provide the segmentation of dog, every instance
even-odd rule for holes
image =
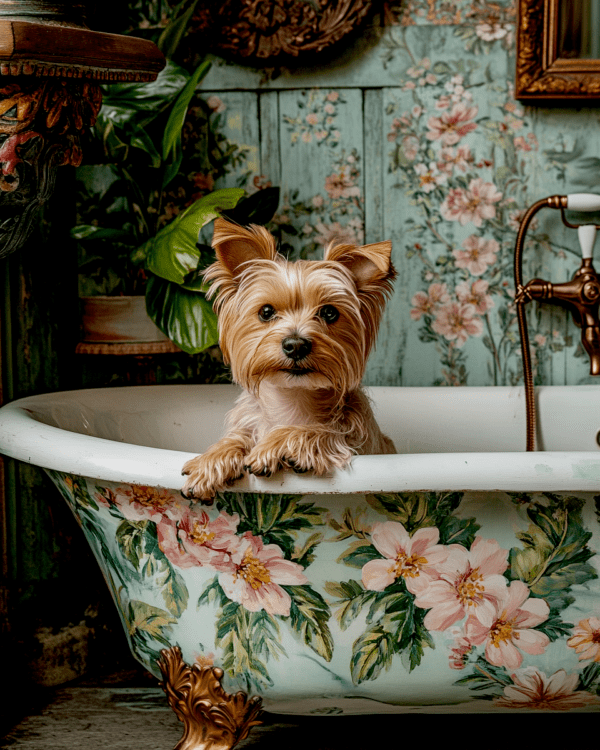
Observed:
[[[277,250],[275,238],[262,226],[242,227],[220,217],[214,223],[213,246],[217,260],[204,272],[204,280],[210,283],[207,298],[214,298],[214,308],[218,318],[220,345],[225,363],[231,365],[232,379],[244,389],[227,418],[227,433],[204,453],[188,461],[181,472],[187,477],[181,493],[210,505],[216,494],[247,473],[267,477],[284,468],[321,475],[347,465],[355,454],[395,454],[393,442],[380,431],[361,383],[367,359],[375,341],[380,319],[396,273],[391,262],[391,242],[385,241],[358,247],[348,244],[329,244],[322,260],[288,262]]]

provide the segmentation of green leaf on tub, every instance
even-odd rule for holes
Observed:
[[[396,640],[394,634],[387,631],[382,624],[378,623],[361,634],[354,643],[350,666],[353,683],[357,685],[368,680],[374,680],[379,676],[382,670],[390,668],[395,650]]]
[[[584,583],[598,577],[596,571],[587,561],[595,554],[587,545],[592,536],[583,526],[581,509],[583,500],[576,497],[555,495],[545,492],[543,501],[531,501],[525,508],[530,521],[526,531],[517,534],[523,548],[512,548],[509,555],[509,569],[506,573],[510,579],[522,580],[528,584],[533,595],[543,597],[554,611],[559,612],[572,601],[568,594],[572,586]]]
[[[292,601],[290,611],[290,623],[293,629],[301,635],[304,643],[328,662],[332,659],[334,646],[333,639],[328,623],[331,616],[331,611],[325,600],[309,586],[303,585],[296,586],[283,586],[290,596]]]
[[[325,591],[338,599],[332,604],[337,609],[335,616],[339,623],[342,630],[346,630],[354,621],[358,615],[366,605],[380,598],[382,593],[365,589],[361,582],[354,580],[338,582],[327,582],[325,585]]]
[[[403,589],[400,585],[382,592],[356,592],[354,607],[347,603],[343,607],[343,618],[345,622],[357,614],[364,605],[370,602],[370,608],[366,620],[369,626],[354,643],[351,661],[351,673],[355,684],[377,678],[383,669],[389,669],[393,656],[399,654],[406,669],[410,672],[421,663],[425,648],[434,648],[434,643],[423,623],[426,611],[414,606],[414,597]]]
[[[345,564],[355,568],[362,569],[365,564],[374,559],[383,559],[383,557],[369,541],[359,540],[351,543],[347,550],[337,558],[337,562]]]
[[[265,544],[276,544],[281,547],[287,560],[294,558],[296,553],[296,536],[298,531],[307,531],[316,526],[324,526],[326,510],[310,502],[302,502],[302,495],[267,495],[259,493],[241,495],[237,493],[224,492],[220,494],[216,508],[231,515],[237,514],[240,518],[238,535],[250,531],[253,535],[262,537]]]
[[[497,667],[487,661],[483,656],[479,656],[474,666],[475,668],[473,672],[455,681],[454,685],[467,687],[472,690],[479,691],[490,691],[490,695],[479,695],[478,698],[491,700],[503,694],[503,688],[512,684],[512,680],[505,667]]]
[[[165,557],[164,559],[165,567],[164,575],[158,580],[158,584],[161,588],[161,594],[170,613],[176,617],[180,617],[187,607],[189,598],[189,594],[183,578],[174,568]]]
[[[145,521],[133,522],[125,520],[119,526],[116,533],[116,541],[123,555],[132,565],[136,572],[139,572],[140,563],[143,553],[146,531],[149,521]]]
[[[277,621],[265,611],[251,612],[236,602],[228,601],[218,613],[215,644],[222,649],[221,667],[237,679],[244,679],[249,690],[256,690],[273,684],[266,667],[266,662],[271,658],[278,658],[287,654],[281,643],[281,634]]]

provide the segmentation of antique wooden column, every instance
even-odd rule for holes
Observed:
[[[128,36],[96,32],[85,27],[85,2],[58,2],[51,0],[0,0],[0,258],[18,249],[26,239],[36,213],[52,192],[57,168],[66,165],[79,166],[82,157],[81,140],[84,131],[94,123],[102,102],[100,84],[117,81],[152,81],[164,65],[164,58],[153,42]]]

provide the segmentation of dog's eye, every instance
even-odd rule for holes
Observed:
[[[320,308],[317,314],[323,320],[328,324],[334,323],[339,317],[339,312],[335,306],[327,304]]]
[[[274,318],[276,312],[273,306],[267,304],[262,307],[258,312],[258,316],[261,321],[266,322]]]

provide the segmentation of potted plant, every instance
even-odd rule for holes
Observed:
[[[84,335],[88,341],[157,341],[169,339],[185,352],[196,353],[217,343],[216,319],[204,295],[201,272],[214,259],[210,245],[198,241],[200,231],[222,212],[240,223],[267,223],[275,212],[279,199],[278,188],[267,188],[245,198],[243,188],[227,188],[203,194],[166,224],[164,203],[169,187],[178,174],[183,157],[182,133],[187,111],[197,86],[208,70],[210,63],[203,62],[191,74],[170,60],[155,82],[139,84],[119,84],[108,87],[95,130],[95,143],[108,163],[104,169],[96,170],[94,179],[101,182],[100,201],[96,195],[81,196],[81,209],[92,220],[78,225],[71,231],[80,246]]]

